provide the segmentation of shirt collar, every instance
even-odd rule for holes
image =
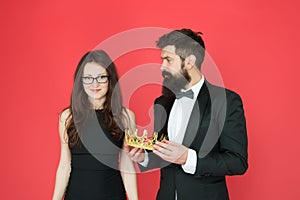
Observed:
[[[186,92],[186,91],[191,89],[194,93],[194,99],[193,97],[194,101],[197,97],[200,91],[200,88],[201,90],[203,83],[204,85],[205,77],[202,75],[200,80],[194,85],[191,87],[187,89],[183,89],[180,91]]]

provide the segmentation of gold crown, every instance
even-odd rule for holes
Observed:
[[[153,146],[157,141],[162,141],[168,138],[164,137],[166,136],[162,136],[160,139],[160,140],[157,139],[158,135],[158,133],[156,132],[154,132],[152,137],[148,137],[148,133],[147,130],[144,130],[143,134],[140,138],[137,134],[138,130],[136,129],[134,133],[135,134],[131,134],[129,129],[126,129],[125,132],[125,140],[127,145],[140,148],[151,150],[153,150]]]

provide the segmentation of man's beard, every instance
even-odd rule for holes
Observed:
[[[182,89],[190,82],[191,78],[188,74],[187,70],[183,69],[182,69],[180,74],[174,76],[170,73],[165,71],[162,72],[163,77],[165,77],[163,83],[162,94],[165,96],[169,96],[167,97],[173,96],[177,93]],[[167,77],[164,76],[168,75],[167,76]]]

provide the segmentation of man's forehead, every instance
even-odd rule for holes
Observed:
[[[171,55],[173,55],[171,54],[176,55],[175,50],[175,46],[173,45],[169,45],[167,46],[163,48],[162,47],[162,51],[161,55],[164,56]]]

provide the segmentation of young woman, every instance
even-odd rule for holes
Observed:
[[[118,76],[115,65],[106,53],[101,50],[95,50],[85,54],[80,61],[75,72],[74,83],[71,99],[71,105],[61,112],[59,124],[59,129],[61,144],[61,153],[59,165],[57,170],[55,187],[53,196],[53,200],[82,200],[86,199],[91,200],[125,200],[127,195],[129,200],[133,200],[138,199],[134,165],[123,151],[124,145],[124,128],[135,129],[135,118],[133,112],[127,109],[122,106],[122,98],[118,82]]]

